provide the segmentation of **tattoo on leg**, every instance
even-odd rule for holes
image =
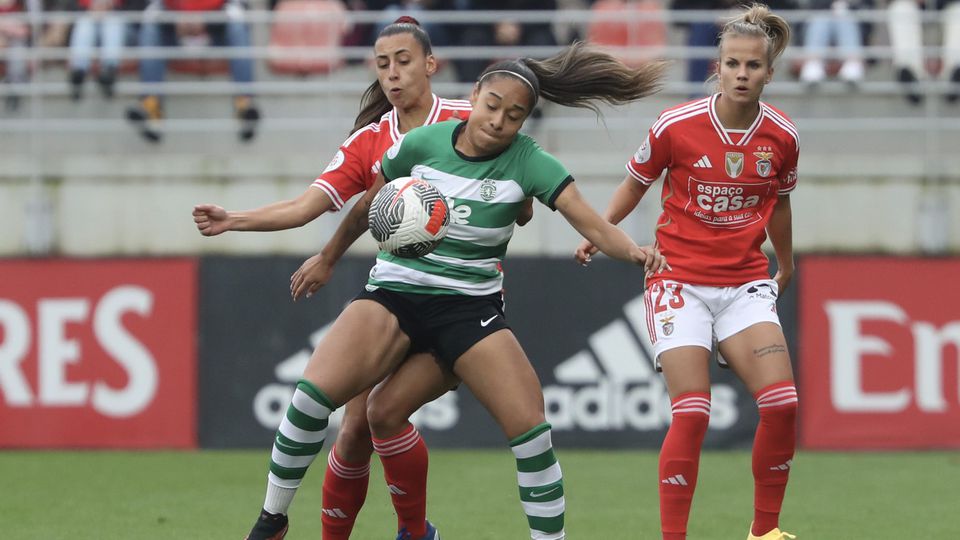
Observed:
[[[781,344],[775,344],[755,349],[753,351],[756,357],[760,358],[770,354],[781,353],[786,352],[786,347]]]

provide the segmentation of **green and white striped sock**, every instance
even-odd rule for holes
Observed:
[[[294,496],[308,468],[323,448],[329,416],[337,408],[324,393],[307,380],[301,379],[298,383],[291,402],[276,434],[272,451],[264,509],[271,513],[279,513],[286,514]]]
[[[511,441],[512,450],[516,458],[520,498],[531,530],[531,538],[535,540],[561,540],[565,538],[564,523],[565,502],[561,468],[552,448],[550,424],[543,423]]]

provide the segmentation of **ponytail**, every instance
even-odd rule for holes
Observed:
[[[365,91],[362,96],[360,109],[351,132],[352,133],[371,123],[376,122],[384,114],[392,110],[393,106],[389,101],[378,81],[374,81]],[[429,36],[416,19],[409,16],[401,16],[393,23],[385,27],[378,35],[378,39],[384,37],[405,33],[411,34],[420,45],[426,57],[432,55],[432,45]]]
[[[728,35],[755,36],[765,38],[768,44],[767,53],[768,66],[772,66],[785,50],[790,40],[791,30],[786,20],[774,13],[764,4],[755,3],[748,7],[742,13],[725,24],[720,35],[720,44]]]
[[[649,62],[638,68],[631,68],[610,54],[577,41],[554,56],[543,60],[536,60],[528,58],[499,62],[487,68],[478,80],[478,85],[482,85],[487,77],[512,76],[520,78],[532,93],[532,102],[535,105],[540,96],[550,101],[565,106],[590,109],[599,114],[598,102],[614,105],[623,105],[653,94],[661,88],[666,62]]]

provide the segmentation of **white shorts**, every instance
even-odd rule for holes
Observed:
[[[712,351],[716,342],[721,342],[731,336],[757,323],[770,322],[780,325],[776,307],[778,284],[770,278],[750,282],[738,287],[716,287],[685,284],[673,281],[662,281],[652,284],[644,294],[647,312],[647,326],[656,357],[656,368],[660,369],[659,358],[664,351],[683,346],[698,346]],[[727,364],[718,354],[718,360],[721,365]]]

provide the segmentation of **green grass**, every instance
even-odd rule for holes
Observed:
[[[262,504],[268,454],[264,452],[220,451],[180,452],[0,452],[0,529],[2,538],[59,539],[240,539],[247,531]],[[895,540],[960,537],[958,481],[960,477],[960,456],[956,453],[802,453],[796,458],[782,518],[783,527],[803,540]],[[561,451],[567,494],[567,532],[572,540],[659,539],[655,452]],[[528,537],[516,490],[512,455],[506,451],[432,451],[428,515],[439,527],[445,540],[521,540]],[[710,452],[703,455],[689,531],[690,540],[743,539],[752,514],[752,485],[749,452]],[[395,522],[378,463],[374,459],[370,494],[353,535],[356,540],[393,540]],[[319,457],[292,507],[289,540],[320,539],[320,488],[325,460]]]

